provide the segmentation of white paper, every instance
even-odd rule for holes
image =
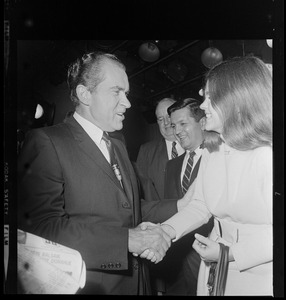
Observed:
[[[50,241],[30,233],[18,230],[18,278],[24,293],[29,294],[75,294],[79,289],[84,287],[86,279],[86,269],[85,264],[79,252],[70,248]]]

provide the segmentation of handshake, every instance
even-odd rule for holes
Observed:
[[[161,225],[148,222],[143,222],[135,228],[129,230],[129,235],[128,246],[129,252],[133,253],[134,256],[140,256],[141,258],[145,258],[155,263],[160,262],[166,254],[167,251],[171,245],[172,241],[175,237],[175,230],[170,226],[166,224]]]

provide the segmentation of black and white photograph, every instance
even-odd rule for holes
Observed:
[[[4,0],[4,123],[4,211],[4,240],[3,295],[41,294],[48,295],[213,296],[251,296],[284,297],[284,0],[238,1],[106,1],[102,3],[91,1]]]

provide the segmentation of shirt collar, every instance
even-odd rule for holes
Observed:
[[[194,150],[191,152],[195,152],[196,156],[200,156],[202,153],[203,150],[200,146],[198,147]],[[187,154],[188,154],[188,156],[191,151],[190,150],[186,150]]]
[[[73,115],[76,120],[83,128],[90,137],[96,144],[100,144],[102,138],[103,132],[100,128],[95,125],[80,115],[76,112],[74,112],[74,115]]]
[[[165,138],[166,143],[170,145],[172,145],[174,141],[170,141],[166,139]],[[179,143],[176,141],[175,141],[177,146],[177,144]]]

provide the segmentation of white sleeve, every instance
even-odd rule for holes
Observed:
[[[202,187],[202,183],[203,169],[204,169],[202,160],[197,177],[195,181],[184,196],[185,197],[189,198],[190,202],[182,209],[170,218],[161,224],[167,224],[174,228],[176,233],[176,237],[174,241],[176,241],[183,236],[192,231],[198,228],[202,225],[208,222],[211,216],[212,216],[207,207],[204,200]],[[195,187],[193,186],[195,183]]]

